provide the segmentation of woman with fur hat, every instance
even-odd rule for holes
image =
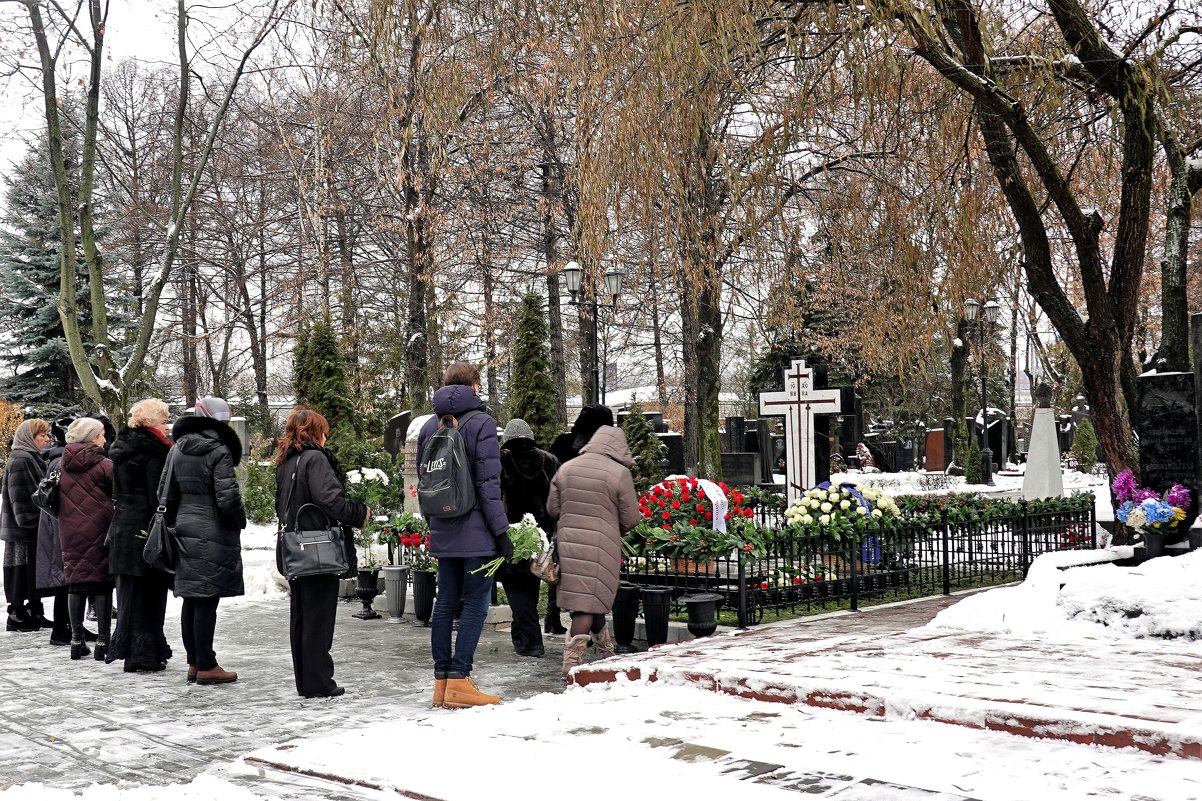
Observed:
[[[34,632],[44,625],[48,625],[40,599],[35,592],[37,526],[41,511],[30,498],[46,472],[41,450],[49,443],[49,424],[43,419],[30,419],[21,423],[15,432],[8,459],[0,483],[0,540],[4,540],[3,569],[3,583],[8,606],[7,631]]]
[[[168,406],[159,399],[144,399],[131,408],[127,426],[121,430],[108,452],[113,464],[116,510],[108,535],[111,573],[117,582],[118,618],[109,651],[109,660],[124,659],[124,672],[155,672],[163,670],[172,653],[163,632],[168,590],[172,583],[170,574],[153,568],[143,558],[146,534],[158,503],[158,492],[162,471],[172,445],[168,435]]]
[[[220,598],[244,595],[240,532],[246,526],[246,517],[234,471],[242,456],[241,442],[228,423],[232,412],[223,398],[204,397],[195,403],[194,414],[177,420],[172,431],[175,444],[169,465],[172,472],[167,498],[167,518],[175,527],[178,554],[173,593],[182,599],[181,632],[188,660],[187,681],[203,685],[229,683],[237,680],[237,673],[220,668],[213,647],[217,608]]]
[[[69,588],[68,609],[71,625],[71,659],[78,659],[90,653],[84,641],[84,616],[87,599],[91,598],[97,617],[97,638],[94,655],[97,661],[105,661],[111,624],[112,582],[108,569],[108,554],[105,543],[113,514],[112,491],[112,463],[104,454],[105,437],[103,424],[94,418],[82,417],[69,424],[61,463],[59,533],[62,548],[64,575]]]

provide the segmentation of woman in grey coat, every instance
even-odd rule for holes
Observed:
[[[635,526],[641,518],[631,472],[634,462],[622,429],[605,425],[595,432],[578,457],[561,466],[553,479],[547,503],[548,515],[558,518],[557,537],[560,572],[558,598],[560,606],[571,611],[572,623],[566,638],[563,665],[564,675],[581,662],[591,636],[598,655],[604,657],[614,654],[614,646],[604,616],[611,610],[618,586],[622,534]]]

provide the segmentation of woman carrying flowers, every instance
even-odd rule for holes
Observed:
[[[365,525],[370,515],[371,509],[347,496],[341,467],[332,453],[324,447],[329,429],[328,421],[318,412],[298,408],[289,415],[276,454],[276,513],[282,525],[296,524],[303,529],[322,529],[334,520],[346,527]],[[325,574],[290,579],[290,640],[296,692],[306,698],[340,696],[346,691],[333,680],[334,665],[330,653],[334,631],[339,575]],[[282,555],[277,551],[277,568],[283,573]],[[298,513],[307,503],[320,510],[309,509]]]

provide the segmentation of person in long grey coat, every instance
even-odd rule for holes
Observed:
[[[560,574],[558,597],[560,606],[571,611],[572,623],[566,638],[563,665],[564,675],[580,663],[591,637],[599,657],[612,656],[614,647],[604,616],[612,609],[618,586],[622,534],[635,526],[641,518],[631,470],[634,461],[621,428],[604,425],[595,432],[578,457],[561,466],[553,479],[547,505],[548,514],[558,519],[557,534]]]
[[[228,683],[237,680],[237,673],[220,668],[213,647],[217,609],[220,598],[244,595],[243,570],[241,555],[241,532],[247,521],[234,470],[242,455],[240,440],[228,424],[231,414],[228,404],[221,398],[207,397],[196,402],[193,416],[181,418],[173,427],[174,451],[163,472],[172,471],[167,497],[167,520],[174,525],[178,552],[173,594],[183,599],[180,630],[188,660],[188,681],[203,685]]]

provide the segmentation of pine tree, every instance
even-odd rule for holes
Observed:
[[[1081,420],[1075,433],[1071,451],[1077,463],[1078,471],[1088,474],[1092,472],[1097,462],[1097,455],[1098,441],[1095,430],[1090,420],[1086,417]]]
[[[299,404],[305,404],[310,394],[311,378],[309,371],[309,357],[310,331],[307,323],[303,319],[300,324],[295,346],[292,353],[293,363],[293,380],[295,396]]]
[[[978,438],[974,436],[969,436],[964,453],[964,471],[966,483],[970,485],[978,485],[982,483],[983,478],[982,455]]]
[[[82,400],[63,334],[62,323],[57,310],[60,274],[59,235],[55,189],[48,157],[32,144],[15,170],[5,193],[6,213],[0,233],[0,326],[11,335],[11,346],[0,351],[0,358],[9,365],[0,381],[0,396],[45,417],[75,406]],[[77,296],[80,309],[89,309],[87,277],[81,252]],[[86,332],[89,323],[85,320],[82,327]]]
[[[548,341],[548,328],[543,313],[542,299],[537,293],[530,293],[524,297],[515,328],[515,340],[512,353],[513,373],[510,390],[509,409],[510,416],[523,419],[529,424],[541,446],[548,447],[559,432],[555,411],[556,387],[552,375]]]
[[[330,424],[329,446],[336,454],[347,448],[358,445],[362,433],[360,422],[350,398],[349,383],[346,375],[345,356],[329,321],[324,318],[315,324],[310,332],[297,369],[303,380],[305,395],[298,394],[298,402],[321,413]]]
[[[636,489],[640,494],[664,479],[664,474],[662,464],[666,448],[655,434],[651,425],[644,415],[641,405],[636,402],[629,407],[622,425],[627,441],[635,462],[633,476]]]

